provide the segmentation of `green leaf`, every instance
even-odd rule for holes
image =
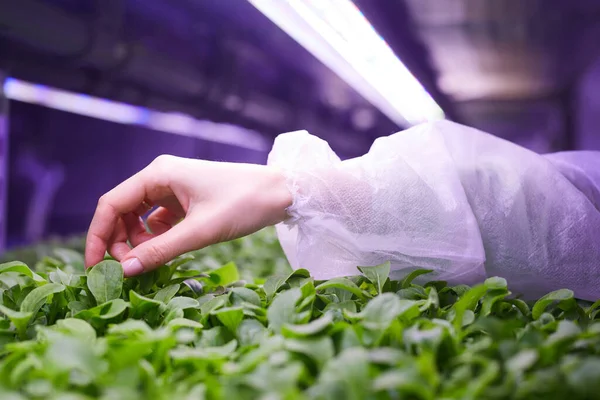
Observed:
[[[173,330],[177,330],[183,328],[188,328],[196,330],[199,330],[203,328],[203,325],[198,322],[184,318],[178,318],[171,320],[167,325],[167,327]]]
[[[554,345],[559,342],[562,342],[566,340],[574,340],[578,337],[582,330],[573,322],[568,320],[563,320],[558,322],[557,330],[547,338],[546,345]]]
[[[155,294],[154,299],[154,300],[162,302],[166,304],[167,303],[176,295],[180,288],[180,284],[173,284],[162,288]]]
[[[49,296],[56,293],[59,293],[65,290],[65,286],[60,284],[52,283],[48,283],[33,290],[26,296],[21,305],[20,310],[25,313],[30,312],[35,315],[38,311],[46,302]]]
[[[412,271],[404,277],[404,278],[401,282],[401,288],[404,289],[409,288],[411,285],[413,280],[422,275],[428,274],[432,272],[433,272],[433,270],[425,269],[419,269]]]
[[[220,325],[207,329],[203,329],[200,341],[197,343],[197,347],[212,347],[221,346],[227,343],[230,339],[229,333],[225,327]]]
[[[118,299],[121,294],[123,282],[123,270],[121,264],[115,261],[107,260],[102,262],[91,268],[88,274],[87,285],[99,305],[115,299]]]
[[[356,313],[357,311],[357,306],[356,302],[348,300],[349,301],[345,301],[337,303],[331,303],[327,305],[323,311],[324,313],[328,311],[338,310],[343,312],[344,310],[351,313]]]
[[[88,341],[81,340],[77,337],[62,335],[58,335],[55,337],[50,338],[47,350],[44,355],[45,362],[52,371],[63,371],[72,373],[79,372],[87,377],[83,382],[89,382],[103,370],[104,364],[95,353],[93,348]]]
[[[108,320],[116,317],[122,314],[126,309],[130,307],[130,304],[121,299],[115,299],[90,309],[83,310],[75,314],[74,317],[86,320],[95,319]]]
[[[527,370],[532,367],[539,357],[537,350],[525,349],[516,354],[510,358],[507,362],[507,372],[515,374],[520,375]]]
[[[466,311],[473,311],[477,305],[479,301],[485,294],[487,290],[486,286],[484,284],[475,286],[462,295],[456,303],[451,307],[454,312],[454,318],[453,318],[455,327],[458,331],[463,325],[463,319]]]
[[[349,348],[340,353],[336,358],[329,360],[318,379],[316,385],[310,389],[310,393],[315,397],[320,398],[335,398],[351,400],[359,400],[370,398],[372,381],[369,375],[369,360],[367,352],[361,348]]]
[[[36,283],[42,283],[46,281],[42,277],[35,273],[25,264],[19,261],[11,262],[0,264],[0,274],[8,272],[16,272],[23,275],[27,276],[33,279]]]
[[[183,296],[179,296],[171,299],[167,306],[170,309],[179,309],[183,310],[200,307],[198,301],[192,298]]]
[[[419,300],[424,299],[428,297],[427,293],[423,290],[423,288],[419,286],[420,287],[409,287],[404,289],[400,289],[396,294],[402,299],[413,300]]]
[[[305,279],[310,277],[310,273],[305,269],[298,269],[285,274],[275,274],[271,276],[264,282],[263,287],[268,303],[281,287],[291,282],[294,283],[291,287],[298,287],[297,281]]]
[[[393,369],[384,372],[373,381],[373,390],[381,392],[390,391],[402,393],[406,398],[425,399],[436,399],[433,391],[424,380],[419,377],[414,369],[408,372],[401,369]]]
[[[70,286],[71,285],[71,281],[73,278],[73,276],[62,271],[60,268],[56,268],[56,270],[51,272],[48,274],[49,280],[53,283],[57,283],[62,284],[66,286]]]
[[[238,327],[237,334],[240,344],[244,346],[257,345],[261,342],[261,340],[267,336],[267,330],[261,323],[254,319],[246,319],[242,320]]]
[[[436,287],[432,286],[428,286],[426,290],[428,296],[426,302],[419,307],[420,311],[423,312],[431,310],[437,310],[440,305],[439,296]]]
[[[243,302],[251,303],[259,307],[263,306],[262,305],[261,300],[258,294],[254,291],[244,287],[237,287],[231,289],[231,300],[234,305],[238,305]]]
[[[320,334],[327,329],[333,323],[333,318],[330,314],[326,314],[321,317],[309,323],[300,325],[284,324],[281,330],[282,335],[288,337],[305,337],[314,336]]]
[[[151,320],[154,315],[153,313],[160,309],[161,305],[164,305],[160,301],[153,299],[148,298],[139,294],[133,290],[130,290],[129,294],[129,298],[132,310],[131,318],[139,318],[150,317]]]
[[[370,350],[368,354],[369,361],[374,364],[392,366],[396,365],[405,360],[405,353],[400,350],[394,348],[388,347],[381,347],[376,349]]]
[[[67,318],[62,320],[57,321],[56,329],[61,331],[72,336],[77,337],[83,340],[88,341],[93,341],[96,337],[96,332],[92,326],[85,321],[80,319],[71,318]]]
[[[216,316],[219,321],[231,332],[235,334],[240,324],[244,317],[244,313],[242,307],[228,307],[226,308],[222,308],[218,310],[212,312],[211,314]]]
[[[31,312],[14,311],[0,304],[0,311],[10,319],[22,339],[26,336],[26,330],[29,323],[34,314]]]
[[[531,313],[529,307],[525,301],[518,299],[510,299],[506,300],[506,302],[513,305],[513,306],[520,311],[523,316],[528,317],[529,317]]]
[[[229,295],[221,295],[213,298],[203,303],[200,307],[201,314],[205,315],[210,314],[214,310],[218,309],[224,306],[228,303],[229,299]]]
[[[563,372],[566,376],[566,382],[571,398],[576,398],[589,399],[596,398],[600,388],[600,358],[592,356],[587,356],[563,365]]]
[[[210,272],[209,274],[211,281],[218,285],[225,286],[229,284],[233,283],[239,280],[239,273],[236,265],[232,261],[219,268]]]
[[[397,295],[390,293],[384,293],[376,297],[368,303],[364,309],[360,314],[363,319],[365,327],[372,329],[388,329],[393,320],[401,316],[411,319],[418,316],[420,312],[418,306],[418,302],[410,300],[400,300]]]
[[[483,299],[481,303],[481,307],[480,314],[482,316],[488,316],[492,312],[494,305],[502,300],[511,293],[505,288],[501,289],[495,289],[489,290]]]
[[[213,360],[220,359],[226,359],[234,352],[237,347],[237,340],[233,340],[222,346],[198,348],[180,348],[172,350],[170,354],[173,359],[177,361]]]
[[[335,352],[331,338],[325,336],[320,338],[308,339],[287,339],[284,343],[286,350],[306,355],[315,361],[319,369],[330,359],[334,356]]]
[[[566,289],[561,289],[547,294],[538,300],[535,304],[532,309],[532,319],[538,319],[545,312],[548,307],[554,303],[558,303],[559,306],[564,303],[569,302],[574,300],[574,294],[572,290]]]
[[[101,309],[99,316],[100,318],[105,319],[110,319],[115,317],[123,313],[126,309],[130,307],[130,304],[121,299],[115,299],[103,304],[103,305],[96,307]]]
[[[588,318],[593,319],[597,313],[599,311],[597,311],[600,307],[600,300],[597,300],[585,310],[586,314],[588,314]]]
[[[269,323],[269,328],[276,332],[280,331],[282,326],[287,323],[295,323],[297,315],[296,312],[296,304],[301,298],[302,293],[300,288],[292,288],[292,289],[279,293],[274,299],[267,311],[267,316]]]
[[[498,277],[492,277],[487,279],[486,279],[484,283],[485,287],[489,290],[507,290],[507,283],[506,279]]]
[[[32,277],[33,276],[33,272],[31,271],[27,265],[19,261],[14,261],[12,262],[11,262],[0,264],[0,274],[8,272],[17,272],[27,276]]]
[[[88,304],[85,302],[77,301],[73,301],[68,303],[67,307],[68,307],[70,311],[71,309],[72,315],[78,314],[77,313],[85,310],[88,308]]]
[[[346,278],[335,278],[324,282],[318,285],[315,289],[317,291],[321,291],[332,288],[342,289],[352,293],[361,299],[365,299],[365,294],[355,283],[350,280]]]
[[[378,293],[382,293],[383,286],[388,278],[390,271],[390,261],[376,266],[360,267],[357,268],[367,277],[371,283],[377,287]]]
[[[176,258],[168,263],[167,265],[174,270],[177,268],[182,266],[194,260],[195,258],[193,255],[189,254],[185,254]]]
[[[290,275],[276,275],[268,278],[264,284],[263,289],[267,297],[267,299],[271,299],[279,289],[283,285],[284,285]]]
[[[131,338],[148,338],[153,335],[153,331],[151,327],[145,322],[141,320],[128,319],[123,322],[116,324],[110,326],[108,330],[109,335],[113,336],[118,335],[120,340],[125,340],[123,336]]]

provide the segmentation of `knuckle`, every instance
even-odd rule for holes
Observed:
[[[160,168],[167,167],[171,166],[177,157],[167,154],[161,154],[154,159],[151,164],[152,166]]]
[[[159,186],[168,185],[171,175],[178,157],[166,154],[162,154],[155,158],[149,166],[145,174],[147,180],[155,186]]]
[[[110,210],[111,207],[108,193],[103,195],[98,199],[97,205],[97,209],[100,210]]]
[[[99,197],[98,201],[98,205],[100,206],[106,204],[107,202],[107,194],[103,194],[103,195]]]
[[[111,199],[110,192],[103,195],[99,198],[97,206],[97,210],[103,212],[103,213],[118,214],[117,210],[115,208]]]
[[[152,246],[147,249],[147,255],[148,261],[151,265],[156,266],[162,265],[169,259],[169,255],[168,246],[163,245],[161,246]]]

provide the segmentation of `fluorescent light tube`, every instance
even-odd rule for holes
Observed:
[[[305,48],[393,121],[400,125],[411,125],[444,118],[444,113],[425,89],[395,55],[386,42],[382,39],[356,6],[349,0],[247,0],[255,7]]]
[[[12,78],[7,78],[4,84],[4,91],[7,98],[28,103],[41,105],[50,108],[117,123],[143,126],[147,128],[159,131],[202,139],[209,141],[227,144],[258,151],[268,151],[270,146],[267,140],[257,132],[233,125],[195,119],[190,116],[177,113],[168,113],[156,111],[145,108],[70,92],[27,82]]]

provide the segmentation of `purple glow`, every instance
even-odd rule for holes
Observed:
[[[3,91],[0,91],[0,253],[4,250],[6,246],[7,222],[6,216],[7,206],[8,170],[8,116],[8,102]],[[3,76],[0,70],[0,83],[2,80]]]
[[[99,119],[123,124],[144,126],[151,129],[169,133],[193,137],[213,142],[222,143],[259,151],[267,151],[270,147],[268,142],[260,133],[229,124],[214,123],[206,120],[197,120],[190,116],[177,113],[166,113],[82,94],[74,93],[37,84],[28,83],[14,78],[7,78],[4,84],[4,91],[8,99],[16,100]]]

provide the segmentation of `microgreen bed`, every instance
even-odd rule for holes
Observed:
[[[355,277],[316,281],[304,270],[290,271],[271,229],[252,236],[181,256],[155,271],[136,278],[124,279],[121,265],[109,258],[85,272],[80,251],[50,246],[38,247],[22,253],[31,265],[16,261],[0,264],[0,399],[169,399],[565,399],[595,399],[600,395],[600,322],[595,321],[599,304],[577,302],[570,290],[555,291],[532,303],[511,296],[504,279],[492,277],[479,286],[451,286],[439,281],[427,281],[427,271],[416,269],[399,281],[389,281],[389,264],[359,268]]]

